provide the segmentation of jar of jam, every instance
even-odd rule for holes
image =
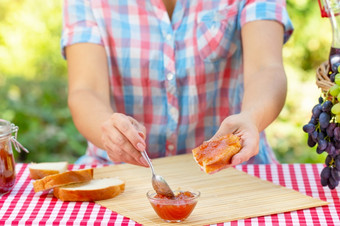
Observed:
[[[14,186],[16,178],[15,166],[15,162],[12,149],[12,145],[19,152],[23,150],[28,153],[27,149],[22,146],[17,140],[18,127],[6,120],[0,119],[0,196],[7,193],[12,190]],[[14,133],[14,136],[11,134]]]

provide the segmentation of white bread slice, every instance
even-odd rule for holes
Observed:
[[[73,184],[65,186],[59,187],[54,188],[54,196],[63,201],[94,201],[108,199],[112,198],[118,195],[124,191],[125,187],[125,182],[121,179],[114,177],[109,178],[95,179],[88,182]]]
[[[62,173],[67,171],[68,163],[69,162],[44,162],[40,163],[32,163],[28,166],[30,174],[31,179],[38,180],[36,179],[40,179],[46,176],[55,174]]]
[[[84,169],[80,170],[69,171],[62,173],[47,176],[41,179],[34,181],[33,184],[34,191],[37,192],[49,189],[74,183],[77,183],[89,181],[94,178],[93,177],[93,169],[92,168],[88,169]]]

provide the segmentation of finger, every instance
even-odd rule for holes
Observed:
[[[144,132],[140,131],[137,133],[139,134],[141,138],[145,140],[146,138],[146,136]]]
[[[108,134],[108,137],[109,141],[118,147],[124,152],[129,155],[141,164],[145,166],[147,166],[147,163],[141,159],[141,155],[140,151],[136,150],[136,148],[128,141],[126,137],[117,130],[112,130],[110,134]]]
[[[248,161],[251,157],[255,156],[258,152],[258,144],[254,144],[257,142],[253,142],[249,141],[248,142],[244,142],[243,145],[242,149],[236,154],[232,157],[231,165],[234,166],[242,163]]]
[[[117,130],[119,130],[136,149],[140,151],[144,151],[146,147],[145,141],[141,137],[138,133],[137,129],[133,126],[131,121],[130,121],[128,117],[122,114],[117,114],[117,113],[113,115],[113,123]]]
[[[235,130],[232,125],[229,125],[228,121],[223,121],[225,122],[221,124],[221,125],[217,131],[213,136],[213,137],[210,138],[210,140],[215,140],[221,138],[221,137],[227,135],[225,134],[230,134],[235,133]]]
[[[140,158],[136,158],[130,154],[131,153],[125,151],[119,146],[115,144],[110,144],[110,145],[107,152],[110,159],[115,162],[123,162],[127,163],[141,166],[146,167],[148,167],[148,165],[146,162],[140,161]],[[135,151],[137,155],[141,155],[140,152],[136,151]]]
[[[130,163],[136,165],[140,165],[140,162],[138,161],[130,155],[124,151],[121,147],[115,144],[111,143],[108,147],[107,145],[107,152],[110,159],[115,162],[123,162]]]
[[[234,166],[241,164],[243,161],[244,157],[238,153],[239,154],[236,154],[232,157],[231,164],[229,165]]]
[[[129,116],[127,117],[131,120],[132,124],[136,129],[143,140],[147,139],[146,138],[146,128],[140,123],[135,119]]]

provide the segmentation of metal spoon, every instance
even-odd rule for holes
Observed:
[[[155,174],[153,166],[145,150],[144,152],[143,150],[142,155],[145,159],[149,165],[152,171],[152,185],[157,194],[165,195],[166,196],[170,197],[174,197],[174,193],[173,192],[163,177]]]

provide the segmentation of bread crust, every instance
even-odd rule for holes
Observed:
[[[109,186],[104,188],[87,190],[71,190],[63,189],[63,187],[58,187],[54,188],[54,196],[63,201],[95,201],[113,198],[120,194],[121,193],[125,190],[125,183],[122,183],[124,184]]]
[[[65,172],[47,176],[41,179],[37,180],[33,182],[33,187],[35,192],[38,192],[49,189],[74,183],[77,183],[89,181],[94,178],[93,177],[93,169],[91,168],[89,169],[85,169]]]
[[[232,157],[236,154],[241,150],[241,146],[240,139],[237,135],[229,134],[218,139],[204,142],[203,144],[197,147],[192,150],[193,156],[195,160],[200,166],[203,171],[209,174],[215,173],[227,167],[231,162]]]
[[[29,168],[30,175],[31,179],[36,180],[43,178],[47,176],[56,174],[61,173],[57,170],[53,170],[39,169],[33,169]]]
[[[47,176],[65,172],[67,171],[68,163],[68,162],[64,161],[66,162],[50,162],[36,163],[32,163],[28,166],[30,174],[30,178],[34,180],[37,180]],[[55,169],[55,164],[59,164],[61,166],[57,167],[61,169]],[[51,164],[49,167],[51,168],[46,168],[46,164]]]

